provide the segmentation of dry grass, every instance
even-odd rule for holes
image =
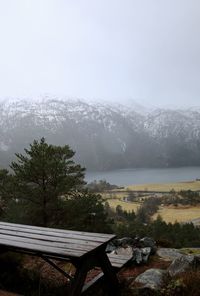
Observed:
[[[128,190],[139,191],[150,191],[169,192],[174,189],[177,192],[183,190],[187,190],[200,191],[200,181],[186,181],[188,182],[169,183],[153,184],[131,185],[120,190],[117,193],[110,191],[110,193],[102,193],[103,197],[107,200],[111,208],[115,209],[117,205],[121,206],[123,210],[130,212],[132,210],[136,212],[139,207],[140,207],[141,203],[135,202],[129,203],[121,200],[128,195],[128,192],[123,192]],[[175,207],[164,207],[160,207],[159,211],[153,216],[153,219],[156,219],[160,214],[164,221],[173,223],[178,222],[183,222],[188,221],[194,219],[200,218],[200,206],[192,207],[191,206],[185,207],[181,206]]]
[[[187,181],[187,182],[169,183],[148,184],[132,185],[129,186],[121,190],[121,191],[132,190],[138,191],[136,190],[147,191],[158,191],[163,192],[167,191],[168,192],[172,190],[178,191],[183,190],[191,190],[196,191],[200,190],[200,181]]]
[[[117,193],[110,191],[111,192],[107,193],[102,192],[101,194],[103,198],[108,199],[123,199],[123,197],[127,197],[128,195],[128,193],[126,192],[121,191],[123,192],[117,192]]]
[[[200,249],[198,248],[183,248],[179,250],[181,251],[180,252],[183,254],[188,255],[192,255],[190,254],[195,255],[200,255]]]
[[[177,221],[178,222],[183,222],[198,218],[200,218],[200,206],[192,207],[187,206],[189,207],[177,206],[179,207],[160,207],[158,212],[153,216],[153,219],[156,219],[159,214],[163,219],[164,221],[174,223]]]
[[[140,203],[132,202],[126,202],[116,199],[108,199],[107,201],[109,204],[111,208],[116,209],[116,206],[119,205],[123,208],[122,209],[127,211],[128,212],[135,211],[135,213],[140,206]]]

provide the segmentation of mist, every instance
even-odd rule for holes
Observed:
[[[145,104],[160,106],[166,106],[170,105],[183,106],[199,105],[200,85],[199,81],[200,73],[200,20],[199,16],[200,2],[196,0],[170,0],[166,1],[146,0],[112,0],[108,1],[102,0],[71,1],[67,0],[32,0],[4,1],[0,0],[0,34],[1,38],[0,59],[0,78],[1,82],[0,95],[1,99],[12,97],[20,97],[33,98],[47,93],[56,96],[64,96],[74,98],[84,98],[92,100],[103,100],[119,102],[128,102],[132,100]]]

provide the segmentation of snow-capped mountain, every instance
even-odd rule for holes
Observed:
[[[76,153],[76,160],[89,169],[94,169],[98,170],[131,167],[145,167],[191,165],[200,165],[200,110],[191,108],[187,110],[171,110],[159,109],[143,112],[133,106],[123,106],[118,104],[114,104],[88,102],[81,100],[59,99],[55,97],[46,97],[38,100],[10,100],[0,102],[0,165],[5,166],[14,157],[14,153],[21,152],[35,139],[39,139],[44,136],[49,143],[61,145],[69,144]]]

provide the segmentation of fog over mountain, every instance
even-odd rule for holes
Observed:
[[[200,6],[200,0],[170,0],[166,1],[150,0],[79,0],[75,1],[69,0],[7,0],[0,2],[0,34],[1,38],[0,59],[0,99],[8,96],[29,97],[45,93],[77,97],[90,98],[94,101],[100,98],[120,103],[134,99],[144,105],[150,104],[161,107],[174,105],[183,106],[197,105],[200,97],[200,20],[199,16]]]
[[[76,153],[76,160],[86,167],[89,170],[106,170],[118,168],[149,167],[166,167],[181,166],[200,165],[200,108],[170,109],[148,108],[143,107],[138,104],[126,105],[107,103],[88,102],[84,100],[65,100],[54,97],[46,97],[35,100],[8,100],[0,102],[0,166],[7,166],[10,160],[14,158],[14,153],[21,152],[35,139],[39,139],[44,136],[49,143],[61,145],[69,144]]]

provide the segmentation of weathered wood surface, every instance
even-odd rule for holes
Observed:
[[[108,254],[108,257],[110,261],[112,266],[115,268],[120,269],[124,266],[132,259],[132,255],[122,255],[112,254]]]
[[[66,257],[70,258],[77,257],[79,258],[107,244],[111,240],[115,237],[115,235],[96,233],[82,232],[40,227],[0,222],[0,246],[4,246],[9,249],[19,249],[36,252],[44,254],[56,256],[61,257]]]
[[[29,225],[21,224],[12,223],[4,222],[0,222],[0,225],[8,226],[16,228],[14,227],[16,227],[28,229],[35,230],[39,230],[47,232],[62,233],[63,233],[67,235],[71,235],[75,234],[77,237],[77,235],[86,236],[94,237],[103,238],[109,238],[110,236],[110,234],[97,233],[89,232],[84,232],[69,230],[53,228],[43,227]]]

